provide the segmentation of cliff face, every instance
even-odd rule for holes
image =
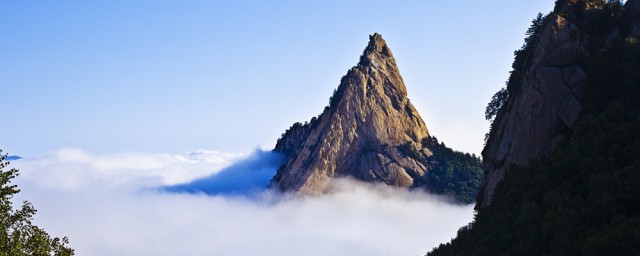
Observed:
[[[482,153],[485,171],[485,177],[477,201],[478,205],[485,205],[490,202],[495,188],[504,175],[504,169],[510,165],[525,165],[531,160],[550,153],[555,147],[556,142],[560,139],[564,130],[572,127],[581,111],[582,107],[581,100],[585,89],[586,75],[583,69],[579,66],[579,62],[588,55],[585,45],[584,33],[579,29],[577,25],[556,14],[551,14],[545,19],[543,29],[540,36],[528,61],[518,94],[511,96],[507,104],[498,114],[495,120],[487,143]]]
[[[567,131],[573,127],[582,110],[584,94],[588,77],[581,64],[589,55],[588,48],[596,43],[598,48],[606,48],[625,35],[631,36],[640,34],[640,28],[638,20],[639,1],[628,0],[625,6],[625,23],[601,34],[600,28],[608,26],[603,21],[603,5],[597,1],[565,0],[558,3],[554,13],[549,14],[544,21],[542,30],[523,67],[523,76],[515,93],[510,92],[509,99],[496,116],[486,145],[482,153],[485,176],[477,200],[477,207],[484,206],[490,203],[496,186],[502,179],[506,168],[512,165],[524,166],[533,160],[550,154]]]
[[[317,194],[325,191],[331,178],[348,176],[364,181],[383,182],[390,185],[410,187],[422,182],[428,169],[426,161],[419,156],[429,157],[431,153],[423,145],[423,139],[429,138],[429,133],[422,119],[407,97],[407,91],[391,51],[379,34],[370,35],[370,40],[357,66],[350,69],[341,82],[323,113],[304,125],[297,123],[288,130],[278,142],[274,150],[285,155],[285,161],[271,183],[282,191],[295,191],[305,194]],[[408,154],[417,150],[418,154]]]
[[[498,111],[483,154],[486,174],[473,222],[459,229],[455,239],[434,249],[428,256],[468,255],[640,255],[640,207],[637,202],[640,197],[640,53],[640,35],[638,28],[640,0],[628,0],[623,7],[620,1],[588,0],[558,0],[554,13],[535,19],[522,48],[516,51],[513,70],[505,90],[498,92],[487,108],[487,118]]]

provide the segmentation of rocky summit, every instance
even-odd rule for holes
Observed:
[[[391,51],[382,37],[377,33],[369,37],[369,42],[357,65],[349,70],[332,96],[329,104],[320,115],[303,124],[297,123],[287,130],[278,141],[274,151],[285,155],[285,162],[278,170],[272,181],[272,185],[283,191],[312,195],[325,192],[332,178],[341,177],[349,177],[368,182],[378,182],[401,187],[416,187],[427,183],[429,170],[437,163],[433,158],[433,153],[427,144],[440,145],[431,141],[426,125],[408,98],[406,88]]]

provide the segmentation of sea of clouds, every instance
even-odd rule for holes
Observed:
[[[30,200],[38,211],[34,222],[55,236],[68,236],[77,255],[362,255],[423,255],[433,247],[450,240],[459,228],[472,220],[474,207],[450,204],[444,199],[419,192],[343,180],[334,183],[332,193],[316,197],[296,197],[280,194],[264,189],[279,164],[279,156],[261,150],[236,154],[205,150],[182,154],[129,153],[113,154],[93,154],[76,148],[64,148],[39,157],[28,157],[12,162],[11,166],[20,169],[21,176],[15,179],[22,191],[15,201]]]

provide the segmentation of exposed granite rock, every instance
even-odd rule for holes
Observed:
[[[585,45],[586,41],[582,32],[577,25],[558,15],[552,14],[546,18],[544,27],[530,57],[518,94],[511,96],[506,106],[498,113],[494,122],[490,136],[482,153],[485,170],[485,177],[477,199],[478,206],[489,204],[496,186],[502,179],[505,168],[511,165],[523,165],[534,159],[547,154],[553,151],[556,143],[562,135],[562,131],[573,126],[583,108],[580,101],[583,97],[587,77],[584,70],[577,64],[588,55]]]
[[[379,34],[370,35],[370,40],[357,66],[351,68],[341,81],[328,106],[320,116],[303,125],[298,123],[291,127],[278,142],[274,151],[285,154],[285,161],[272,181],[272,185],[283,191],[298,192],[304,194],[316,194],[324,192],[332,178],[349,176],[363,181],[381,182],[391,185],[406,187],[411,187],[423,182],[428,168],[425,162],[401,149],[407,145],[422,152],[426,157],[430,155],[429,149],[423,147],[423,139],[430,137],[427,127],[418,113],[407,97],[407,91],[392,54],[386,43]]]
[[[627,0],[624,6],[625,10],[621,24],[606,28],[601,24],[593,22],[598,15],[605,17],[604,2],[576,0],[559,1],[553,13],[547,16],[544,27],[524,68],[525,72],[517,95],[509,95],[509,100],[496,116],[486,145],[482,153],[485,172],[485,178],[480,188],[476,208],[489,204],[498,183],[502,180],[505,169],[511,165],[526,165],[532,160],[551,153],[565,132],[572,128],[581,113],[588,76],[579,64],[588,56],[587,46],[595,45],[600,48],[607,48],[619,42],[621,38],[637,38],[640,34],[640,0]]]

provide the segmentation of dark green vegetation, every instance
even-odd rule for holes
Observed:
[[[482,179],[482,164],[480,159],[473,154],[459,152],[447,147],[443,142],[438,142],[437,138],[432,136],[422,141],[423,146],[431,151],[432,155],[428,156],[409,144],[403,144],[398,148],[402,153],[427,165],[429,169],[424,180],[426,184],[418,184],[425,185],[433,193],[447,196],[460,203],[469,204],[474,202]]]
[[[432,256],[449,255],[640,255],[640,45],[636,38],[622,38],[606,48],[597,40],[599,33],[606,36],[606,31],[620,22],[621,13],[620,2],[608,2],[600,17],[595,17],[591,33],[596,36],[589,49],[589,56],[581,65],[589,76],[583,111],[575,127],[566,131],[566,135],[552,155],[535,161],[524,167],[510,167],[505,173],[505,177],[496,190],[491,204],[480,209],[472,223],[458,231],[457,238],[427,254]],[[518,72],[515,65],[513,74]]]
[[[7,155],[2,155],[0,149],[0,256],[25,256],[29,255],[38,256],[48,256],[52,255],[61,256],[65,256],[74,255],[74,249],[67,247],[68,241],[67,237],[61,238],[52,238],[42,229],[31,223],[36,210],[29,202],[25,201],[20,209],[14,209],[11,200],[13,196],[20,192],[16,185],[11,185],[11,180],[18,176],[19,174],[17,169],[4,170],[10,162],[5,162]]]
[[[483,173],[481,160],[473,154],[459,152],[445,146],[443,142],[439,143],[436,137],[430,137],[422,143],[434,153],[428,160],[431,164],[432,169],[427,174],[427,186],[432,192],[449,196],[460,202],[468,204],[475,202],[475,198],[478,192]]]
[[[540,12],[537,17],[532,22],[532,24],[525,33],[526,36],[525,41],[522,47],[514,52],[514,61],[512,65],[513,70],[510,73],[510,75],[506,84],[506,88],[503,88],[494,95],[485,110],[485,118],[488,120],[492,120],[496,116],[498,112],[506,103],[509,98],[509,95],[515,95],[519,92],[524,73],[524,68],[528,63],[536,42],[543,28],[543,23],[546,17]]]

